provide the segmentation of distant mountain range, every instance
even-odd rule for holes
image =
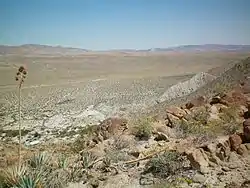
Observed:
[[[87,52],[88,50],[78,48],[74,48],[58,46],[41,45],[31,44],[26,44],[24,45],[16,46],[12,46],[0,45],[0,54],[14,54],[33,55],[78,55]]]
[[[11,55],[9,54],[18,55],[78,55],[83,54],[87,52],[90,52],[90,50],[83,49],[58,46],[41,45],[33,44],[24,44],[26,45],[16,46],[12,46],[0,45],[0,54],[2,55],[6,54]],[[209,52],[209,51],[213,52],[217,51],[218,52],[250,52],[250,45],[231,45],[211,44],[207,44],[203,45],[184,45],[175,47],[163,48],[155,48],[139,50],[131,49],[121,49],[106,51],[107,52],[124,52],[128,53],[137,52]]]
[[[152,51],[163,51],[161,52],[170,51],[184,52],[201,51],[221,51],[219,52],[228,51],[236,51],[234,52],[240,51],[249,52],[250,50],[250,45],[230,45],[212,44],[206,44],[204,45],[186,45],[174,47],[166,48],[154,48],[149,50]]]

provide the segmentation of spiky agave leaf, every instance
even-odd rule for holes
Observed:
[[[27,175],[20,177],[19,183],[17,187],[20,188],[41,188],[43,187],[40,181],[40,176],[38,175],[39,176],[35,175],[35,176],[32,174],[28,174],[30,175]]]
[[[27,166],[25,165],[21,165],[20,168],[17,166],[10,167],[3,172],[3,174],[4,184],[9,187],[12,187],[18,185],[19,182],[21,177],[23,177],[27,172]]]
[[[50,159],[47,153],[43,152],[41,153],[32,155],[34,156],[29,160],[29,164],[32,168],[36,169],[40,169],[47,166],[49,162],[49,158]]]
[[[58,167],[64,169],[66,169],[68,166],[68,158],[64,155],[60,155],[62,156],[59,156],[57,163]]]

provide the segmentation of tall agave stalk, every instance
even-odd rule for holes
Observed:
[[[22,86],[26,77],[27,73],[27,70],[22,66],[20,66],[16,74],[16,77],[15,78],[18,83],[18,115],[19,119],[18,117],[19,127],[19,142],[18,159],[18,166],[20,170],[21,166],[21,92]]]

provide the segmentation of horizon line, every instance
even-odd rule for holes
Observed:
[[[0,44],[0,46],[11,47],[16,47],[33,46],[41,46],[57,48],[62,48],[75,49],[89,51],[111,51],[128,50],[138,51],[145,50],[162,49],[168,49],[181,47],[196,46],[213,46],[211,45],[218,46],[249,46],[250,48],[250,44],[230,44],[213,43],[195,44],[185,44],[175,45],[167,47],[156,47],[139,49],[133,48],[117,48],[109,49],[97,50],[89,49],[81,47],[76,47],[65,45],[56,45],[46,44],[30,43],[26,43],[24,44],[14,45],[4,44]]]

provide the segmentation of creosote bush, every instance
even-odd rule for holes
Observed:
[[[150,118],[146,118],[144,119],[140,119],[135,127],[135,131],[134,132],[135,136],[142,140],[146,140],[150,138],[152,134],[153,129],[152,124],[152,119]]]
[[[146,168],[145,172],[147,173],[151,172],[154,176],[161,178],[165,178],[171,175],[173,175],[175,174],[184,167],[184,163],[185,161],[184,157],[177,152],[173,151],[169,151],[171,152],[166,152],[157,156],[153,158],[146,164]]]

